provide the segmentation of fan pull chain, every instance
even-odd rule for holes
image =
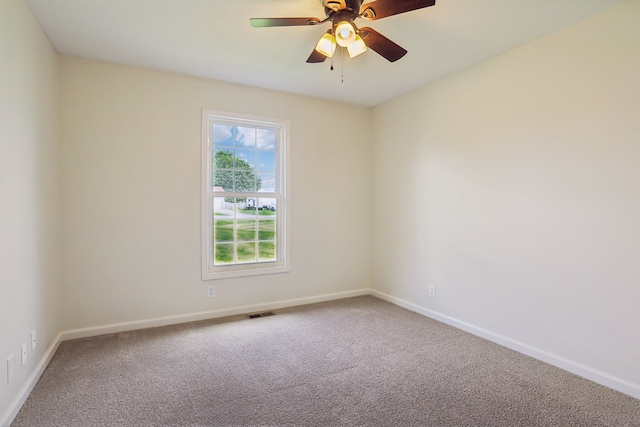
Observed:
[[[344,83],[344,52],[345,48],[341,49],[341,83]]]
[[[341,83],[344,83],[344,50],[346,49],[341,49],[340,59],[341,75]],[[334,69],[334,65],[333,61],[335,56],[334,54],[330,59],[330,70],[333,71]]]

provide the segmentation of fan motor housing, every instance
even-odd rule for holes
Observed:
[[[329,16],[333,12],[337,10],[350,9],[354,11],[355,13],[359,13],[361,5],[363,0],[321,0],[325,9],[326,16]]]

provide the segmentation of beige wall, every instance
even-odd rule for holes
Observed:
[[[60,330],[59,313],[59,253],[58,242],[59,220],[58,146],[56,133],[57,57],[23,0],[0,0],[0,426],[4,415]],[[6,380],[6,358],[13,353],[15,375],[9,384]],[[23,342],[29,346],[27,365],[20,366],[20,346]],[[37,330],[38,342],[35,352],[29,351],[30,331]]]
[[[638,338],[640,287],[640,30],[640,2],[633,1],[594,18],[459,73],[374,109],[373,203],[373,286],[376,290],[513,343],[519,343],[537,353],[617,382],[625,382],[640,397],[640,342]],[[428,298],[428,284],[436,285],[437,298]]]
[[[370,260],[370,138],[368,109],[264,90],[62,56],[62,110],[61,130],[62,140],[64,330],[244,306],[369,288]],[[200,167],[202,107],[290,120],[291,248],[291,273],[202,282],[200,263]],[[207,284],[216,284],[218,297],[208,300],[205,289]]]

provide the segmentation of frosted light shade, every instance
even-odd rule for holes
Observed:
[[[347,21],[342,21],[336,26],[335,31],[337,44],[343,47],[347,47],[356,40],[356,33],[354,28],[352,24]]]
[[[322,54],[328,57],[332,57],[336,49],[336,38],[332,34],[326,33],[321,37],[315,49]]]
[[[368,49],[362,38],[358,35],[356,35],[356,38],[354,42],[347,46],[348,53],[351,59],[367,51]]]

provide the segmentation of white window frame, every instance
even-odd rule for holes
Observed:
[[[202,109],[202,147],[201,196],[202,264],[202,280],[209,280],[290,272],[289,254],[290,243],[289,222],[289,192],[287,174],[289,167],[288,141],[290,122],[286,120],[206,109]],[[224,195],[231,197],[247,197],[247,194],[225,193],[213,192],[213,143],[210,133],[212,122],[224,124],[253,127],[275,129],[277,134],[276,151],[277,208],[276,215],[276,261],[213,266],[213,260],[213,197]]]

